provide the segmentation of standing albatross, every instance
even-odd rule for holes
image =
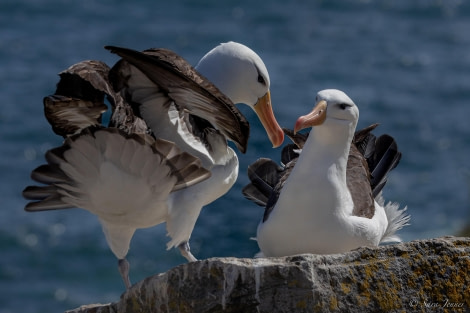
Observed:
[[[246,197],[265,207],[265,214],[257,229],[257,241],[263,256],[282,256],[306,253],[328,254],[345,252],[361,246],[377,246],[380,242],[399,241],[395,233],[409,222],[409,216],[394,203],[384,203],[381,191],[386,181],[386,176],[399,162],[401,155],[392,137],[385,135],[377,138],[369,132],[378,125],[374,125],[354,134],[360,113],[353,101],[342,91],[331,89],[321,91],[317,94],[316,105],[312,112],[297,119],[293,133],[286,131],[293,139],[298,150],[288,146],[283,150],[283,167],[268,159],[260,159],[250,166],[248,171],[251,183],[244,188],[243,192]],[[314,126],[308,136],[295,133],[299,130]]]
[[[217,46],[203,57],[195,69],[175,53],[166,49],[152,49],[141,52],[125,48],[105,47],[122,58],[111,70],[100,61],[83,61],[63,72],[55,94],[44,99],[45,113],[55,132],[66,138],[63,145],[46,153],[47,164],[39,167],[32,172],[32,179],[46,186],[29,186],[22,192],[25,198],[31,200],[25,208],[28,212],[70,208],[83,208],[98,216],[110,248],[118,259],[119,270],[127,289],[131,284],[129,278],[129,264],[126,259],[131,239],[136,229],[149,227],[165,222],[170,240],[166,248],[177,247],[188,261],[197,260],[190,252],[189,239],[202,207],[222,196],[232,187],[238,176],[238,159],[236,153],[227,144],[227,140],[232,140],[243,153],[246,149],[250,125],[233,103],[244,103],[254,108],[275,148],[283,142],[284,135],[272,112],[269,89],[270,83],[268,72],[261,58],[249,48],[239,43],[229,42]],[[103,101],[105,94],[113,109],[108,127],[101,126],[101,117],[106,108]]]

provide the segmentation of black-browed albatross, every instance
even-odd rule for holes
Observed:
[[[232,140],[243,153],[246,149],[250,125],[233,103],[244,103],[254,108],[275,148],[283,142],[284,135],[272,112],[269,87],[270,83],[268,72],[261,58],[249,48],[239,43],[229,42],[217,46],[203,57],[195,69],[174,52],[164,49],[151,49],[143,52],[117,47],[105,47],[122,58],[111,70],[100,61],[84,61],[63,72],[55,95],[44,98],[45,113],[55,132],[67,138],[62,146],[47,152],[46,157],[48,164],[40,166],[32,172],[32,178],[47,186],[28,186],[22,194],[31,201],[26,207],[27,212],[71,208],[83,208],[97,215],[102,225],[109,246],[118,259],[119,270],[127,288],[131,285],[129,278],[129,264],[126,259],[131,239],[136,229],[149,227],[165,222],[170,240],[166,248],[177,247],[188,261],[196,261],[189,248],[189,239],[201,209],[227,192],[233,186],[238,174],[238,159],[236,153],[227,144],[227,140]],[[101,126],[101,115],[106,109],[103,100],[105,94],[114,108],[108,127]]]
[[[299,117],[292,132],[286,131],[296,144],[295,150],[291,145],[284,148],[282,157],[283,167],[268,159],[260,159],[251,165],[248,170],[251,183],[244,188],[243,192],[246,197],[265,207],[265,214],[257,229],[257,241],[261,251],[260,256],[282,256],[306,253],[324,254],[345,252],[361,246],[377,246],[380,242],[400,241],[394,233],[408,223],[410,217],[404,213],[406,208],[400,210],[398,203],[384,203],[381,191],[386,181],[387,174],[398,164],[401,155],[392,137],[385,135],[377,138],[369,132],[378,125],[374,125],[354,134],[360,113],[354,102],[342,91],[330,89],[318,92],[314,110],[309,114]],[[295,134],[299,130],[314,126],[309,135]]]

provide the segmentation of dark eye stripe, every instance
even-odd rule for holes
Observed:
[[[260,70],[256,67],[258,75],[257,80],[257,81],[265,86],[266,86],[266,82],[264,78],[261,74]]]

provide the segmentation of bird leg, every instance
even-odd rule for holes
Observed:
[[[130,266],[128,261],[124,258],[118,260],[118,268],[125,285],[127,290],[130,289],[131,285],[129,277],[129,270]]]
[[[190,246],[188,241],[185,241],[177,246],[180,251],[181,255],[187,259],[189,263],[190,262],[194,262],[198,260],[192,255],[192,254],[190,251]]]

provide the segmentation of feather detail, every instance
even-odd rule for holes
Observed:
[[[245,152],[249,133],[249,124],[241,113],[226,96],[222,93],[210,82],[201,75],[185,60],[172,51],[165,49],[151,49],[141,52],[126,48],[107,46],[105,48],[118,55],[141,71],[146,76],[171,99],[175,102],[178,108],[206,120],[225,135],[224,136],[235,142],[240,151]],[[114,86],[118,88],[125,86],[125,78],[113,78],[119,75],[119,66],[123,66],[122,62],[117,68],[112,70],[113,80],[121,82]]]
[[[113,113],[110,120],[110,126],[115,126],[121,129],[127,133],[135,132],[142,133],[148,132],[146,123],[134,115],[131,108],[122,98],[119,94],[114,91],[108,78],[109,68],[106,64],[100,61],[89,60],[91,61],[83,61],[73,65],[66,70],[60,73],[60,77],[55,94],[45,97],[43,101],[45,115],[56,134],[66,137],[79,133],[84,129],[88,127],[102,126],[102,115],[109,109],[104,102],[106,96],[113,108]]]
[[[242,192],[245,197],[250,200],[261,206],[266,206],[269,198],[280,178],[280,174],[284,169],[278,165],[274,161],[264,158],[259,159],[248,167],[248,176],[251,182],[251,183],[243,188]]]
[[[23,196],[29,200],[36,200],[25,207],[27,211],[38,211],[77,207],[89,209],[95,204],[89,202],[95,197],[101,197],[97,192],[101,187],[101,179],[110,180],[109,186],[116,186],[114,190],[109,188],[107,197],[117,196],[123,192],[138,192],[134,195],[128,194],[130,198],[138,197],[139,190],[133,188],[125,189],[125,181],[112,183],[113,175],[126,175],[133,178],[130,182],[137,179],[148,185],[153,189],[169,190],[167,193],[193,185],[210,177],[210,172],[202,167],[200,160],[180,150],[170,142],[154,139],[148,135],[142,134],[127,135],[122,131],[115,128],[87,128],[81,134],[72,136],[67,139],[62,147],[49,150],[46,155],[48,163],[40,166],[32,172],[32,179],[47,186],[40,187],[36,186],[29,186],[23,192]]]

